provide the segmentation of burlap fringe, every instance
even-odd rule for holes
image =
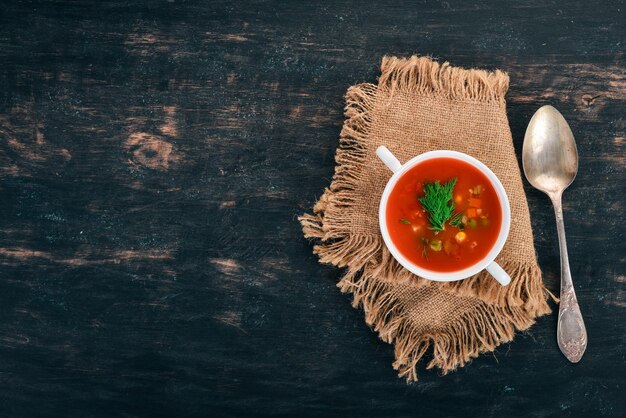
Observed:
[[[320,256],[320,262],[333,264],[340,267],[349,266],[359,270],[369,258],[381,248],[380,237],[376,235],[356,237],[351,231],[351,222],[338,215],[345,208],[354,203],[356,197],[354,192],[366,158],[363,143],[369,132],[370,119],[376,91],[376,85],[366,83],[350,87],[346,94],[345,121],[340,136],[340,143],[335,159],[337,164],[332,183],[324,192],[314,207],[314,215],[306,214],[298,218],[302,224],[305,237],[321,239],[322,243],[314,247],[314,253]],[[332,224],[324,219],[333,219]]]
[[[365,163],[364,139],[368,136],[377,87],[371,83],[350,87],[346,95],[345,121],[340,137],[340,143],[336,156],[337,167],[331,186],[326,190],[314,207],[314,213],[299,217],[305,237],[320,240],[313,248],[321,262],[348,268],[338,285],[342,292],[354,294],[353,307],[363,306],[365,318],[384,341],[395,345],[395,358],[394,367],[408,382],[417,381],[416,365],[432,345],[433,357],[427,368],[438,367],[444,374],[466,363],[483,352],[493,350],[497,345],[511,340],[516,330],[525,330],[533,324],[536,317],[551,312],[545,300],[548,294],[542,282],[540,269],[531,264],[502,263],[502,267],[515,279],[508,287],[501,287],[486,271],[463,281],[443,283],[433,282],[419,278],[405,269],[391,256],[379,235],[356,235],[352,233],[350,221],[336,215],[355,201],[354,191]],[[400,59],[384,57],[379,85],[389,89],[417,91],[421,94],[435,94],[457,99],[504,102],[504,96],[508,88],[508,75],[499,71],[493,73],[477,70],[467,70],[451,67],[446,63],[440,64],[425,58]],[[393,286],[409,280],[413,286],[435,286],[442,290],[460,296],[478,297],[483,302],[478,312],[474,311],[458,318],[447,327],[425,335],[412,328],[410,321],[400,312],[403,308],[394,295]]]
[[[395,359],[393,366],[408,383],[417,381],[416,366],[432,345],[433,352],[432,360],[427,364],[427,369],[438,367],[444,375],[467,363],[471,359],[482,353],[492,351],[500,344],[512,340],[516,330],[525,330],[536,322],[523,307],[509,306],[505,308],[485,303],[478,304],[478,311],[473,310],[458,317],[443,328],[424,333],[423,330],[415,329],[411,322],[403,312],[405,308],[397,298],[397,292],[393,291],[394,283],[366,274],[360,275],[349,271],[339,283],[342,292],[354,293],[353,307],[362,306],[365,313],[365,320],[379,335],[382,340],[394,345]]]
[[[505,105],[504,98],[509,86],[509,78],[507,74],[499,70],[492,72],[473,69],[469,70],[457,67],[453,67],[447,62],[440,64],[427,57],[412,56],[412,58],[404,59],[393,57],[383,57],[379,82],[379,88],[388,88],[393,96],[394,90],[403,90],[424,95],[435,95],[454,100],[473,100],[487,102],[495,102],[501,105]]]

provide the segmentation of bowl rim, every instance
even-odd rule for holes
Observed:
[[[397,172],[389,179],[381,196],[379,207],[379,226],[386,246],[396,260],[405,268],[420,277],[435,281],[447,282],[461,280],[475,275],[492,263],[501,251],[508,237],[511,220],[510,203],[504,187],[497,176],[482,162],[471,156],[461,152],[449,150],[436,150],[426,152],[418,155],[405,162]],[[478,169],[489,179],[499,199],[502,211],[502,220],[499,233],[496,241],[486,256],[474,264],[461,270],[446,272],[441,272],[425,269],[411,262],[403,256],[392,241],[388,229],[386,219],[386,209],[390,194],[397,182],[405,173],[418,164],[436,158],[451,158],[466,162]]]

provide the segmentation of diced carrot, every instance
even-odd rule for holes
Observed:
[[[444,243],[444,249],[445,253],[449,255],[453,251],[453,247],[454,245],[450,240],[446,240]]]
[[[461,204],[463,199],[461,195],[457,194],[454,199],[456,204]]]
[[[469,206],[475,208],[480,208],[481,206],[481,200],[476,198],[469,198],[468,203],[469,201]]]
[[[474,208],[468,208],[466,212],[466,216],[469,218],[475,218],[477,215],[476,209]]]
[[[451,255],[458,259],[460,256],[461,251],[460,250],[460,246],[456,244],[453,244],[452,251],[451,250]]]
[[[444,243],[443,248],[446,254],[453,257],[458,258],[460,255],[460,246],[452,241],[447,239]]]

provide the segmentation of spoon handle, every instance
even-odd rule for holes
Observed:
[[[587,335],[585,326],[574,289],[570,270],[566,240],[561,199],[561,194],[552,197],[555,211],[560,250],[561,264],[561,283],[559,312],[557,328],[557,340],[559,348],[568,360],[573,363],[577,363],[581,358],[586,349],[587,343]]]

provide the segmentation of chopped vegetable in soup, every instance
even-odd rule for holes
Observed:
[[[403,174],[394,187],[390,194],[386,212],[387,225],[391,239],[403,256],[411,262],[425,269],[441,272],[457,271],[469,267],[484,258],[496,242],[501,227],[502,213],[497,194],[487,177],[478,169],[466,162],[451,158],[437,158],[422,162]]]

